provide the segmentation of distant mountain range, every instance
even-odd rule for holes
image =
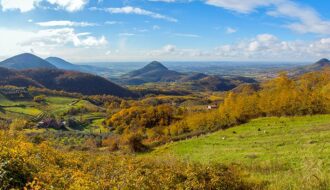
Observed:
[[[75,92],[87,95],[102,95],[104,94],[122,97],[133,97],[134,93],[102,77],[91,74],[74,71],[67,71],[76,69],[79,67],[59,58],[49,58],[45,60],[32,54],[24,53],[26,54],[21,54],[8,59],[0,63],[0,85],[12,85],[22,87],[26,87],[31,86],[59,90],[63,90],[69,92]],[[56,60],[57,62],[53,66],[53,64]],[[51,60],[51,63],[47,60]]]
[[[73,64],[63,59],[56,57],[49,57],[45,59],[47,61],[58,68],[61,69],[73,71],[77,71],[89,73],[98,74],[107,72],[110,73],[111,71],[111,70],[107,68],[94,66],[86,65],[81,65]]]
[[[4,67],[6,68],[19,70],[41,68],[48,69],[54,69],[58,68],[47,61],[43,59],[32,54],[26,53],[23,54],[17,55],[13,57],[7,59],[1,62],[0,63],[0,67]]]
[[[63,90],[69,92],[75,92],[87,95],[96,95],[105,94],[123,97],[131,97],[135,95],[132,92],[102,77],[87,73],[101,72],[106,70],[105,68],[83,65],[76,65],[56,57],[50,57],[45,60],[32,54],[25,53],[10,58],[0,62],[0,85],[8,85],[21,86],[25,87],[30,86],[40,87],[58,90]],[[175,82],[179,84],[190,86],[193,89],[200,90],[223,91],[231,90],[243,84],[253,84],[258,82],[253,79],[245,77],[222,77],[214,75],[208,75],[201,73],[182,73],[168,69],[161,63],[157,61],[153,61],[144,67],[140,69],[127,73],[116,80],[118,83],[126,85],[141,85],[146,83],[167,82]],[[329,66],[330,68],[330,61],[327,59],[322,59],[314,64],[290,70],[290,74],[294,76],[313,71],[317,71]]]
[[[325,58],[324,58],[322,59],[321,59],[313,64],[301,67],[296,68],[290,71],[290,74],[293,75],[300,75],[306,73],[315,71],[319,71],[327,67],[330,67],[330,60],[329,60]]]
[[[44,59],[29,53],[23,53],[7,59],[1,62],[0,63],[0,67],[4,67],[6,68],[19,70],[32,69],[38,69],[42,68],[47,69],[57,69],[55,68],[66,70],[84,72],[94,74],[110,73],[111,71],[110,69],[101,67],[86,65],[81,65],[73,64],[63,59],[56,57],[51,57]]]
[[[170,82],[185,83],[193,89],[200,90],[223,91],[231,90],[241,84],[246,83],[254,83],[258,82],[253,79],[245,77],[235,77],[225,78],[213,75],[212,76],[201,73],[181,73],[174,71],[170,70],[159,62],[153,61],[144,67],[140,69],[130,72],[122,76],[119,81],[124,84],[129,85],[139,85],[147,83],[162,82]]]

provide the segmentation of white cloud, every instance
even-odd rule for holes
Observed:
[[[210,55],[208,52],[203,51],[196,49],[188,49],[178,48],[174,45],[169,44],[164,46],[161,49],[155,50],[150,51],[146,53],[149,56],[151,56],[159,58],[159,57],[162,58],[168,59],[170,57],[177,59],[183,59],[181,58],[187,59],[187,57],[202,57]]]
[[[133,33],[120,33],[117,35],[122,36],[127,36],[125,37],[135,36],[135,34]]]
[[[224,8],[230,10],[242,13],[249,13],[253,12],[256,8],[263,6],[268,6],[272,4],[272,2],[277,1],[275,0],[247,0],[241,1],[243,0],[206,0],[206,4]]]
[[[76,33],[74,29],[68,28],[34,31],[12,29],[0,28],[0,58],[4,59],[20,53],[30,52],[43,57],[54,56],[54,55],[66,58],[72,60],[80,61],[93,60],[97,61],[100,60],[106,60],[104,52],[109,49],[109,46],[106,38],[102,36],[98,37],[94,36],[89,33]]]
[[[194,38],[198,38],[201,36],[194,34],[180,33],[174,33],[174,36],[183,37]]]
[[[176,50],[176,46],[172,45],[169,44],[169,45],[164,46],[162,49],[163,51],[167,53],[174,52]]]
[[[133,14],[147,16],[157,19],[161,19],[166,20],[172,22],[178,22],[178,20],[174,18],[157,13],[136,7],[126,6],[127,7],[115,8],[104,8],[106,9],[100,8],[92,7],[91,10],[99,10],[108,12],[112,14]]]
[[[248,40],[244,40],[237,43],[223,45],[216,48],[214,54],[217,56],[227,58],[232,58],[240,60],[253,59],[257,60],[262,59],[271,61],[272,60],[285,60],[283,59],[292,60],[317,59],[321,57],[327,57],[330,53],[330,38],[324,38],[314,41],[310,42],[304,41],[282,41],[275,36],[270,34],[261,34],[253,38]]]
[[[169,3],[176,2],[176,0],[150,0],[148,1],[155,2],[164,2]]]
[[[310,7],[300,5],[291,1],[284,1],[276,4],[276,8],[273,10],[268,12],[268,16],[269,15],[277,17],[286,17],[293,20],[293,23],[285,25],[288,28],[292,30],[296,31],[300,33],[309,33],[326,34],[330,34],[330,21],[328,20],[322,20],[322,19],[316,10],[315,10]]]
[[[142,59],[177,60],[227,60],[248,61],[246,60],[255,61],[299,61],[316,60],[324,57],[328,57],[330,53],[330,38],[323,38],[312,41],[284,41],[271,34],[260,34],[250,39],[246,39],[233,43],[221,45],[213,49],[181,48],[175,45],[171,44],[164,45],[164,46],[157,49],[145,50],[133,53],[134,52],[129,53],[124,44],[121,48],[122,52],[126,52],[121,56],[134,56],[134,59]],[[116,55],[112,54],[112,59]],[[126,37],[125,39],[124,43],[126,43]]]
[[[237,32],[237,29],[231,28],[232,27],[227,27],[226,30],[227,35],[228,34],[232,34]]]
[[[109,25],[122,24],[124,23],[120,21],[106,21],[105,24]]]
[[[87,4],[88,0],[47,0],[49,3],[55,5],[68,11],[71,12],[77,11],[83,9],[83,7]]]
[[[315,56],[322,57],[328,57],[330,53],[330,38],[323,38],[321,39],[316,41],[309,44],[308,49],[308,53],[310,54],[314,54]]]
[[[134,28],[133,27],[134,31],[141,33],[145,33],[149,31],[148,29],[144,28]]]
[[[27,12],[33,10],[35,7],[41,0],[0,0],[0,4],[2,8],[3,11],[12,10],[18,9],[20,12]]]
[[[35,23],[38,25],[44,27],[56,27],[60,26],[69,27],[81,27],[94,26],[98,25],[96,23],[82,22],[76,22],[64,20],[60,20],[62,21],[53,21],[41,22]]]
[[[34,9],[38,6],[40,2],[47,2],[58,7],[66,10],[70,12],[72,12],[80,10],[87,4],[88,0],[0,0],[0,4],[2,8],[3,11],[12,10],[18,10],[21,12],[26,12],[30,11]]]
[[[29,32],[29,35],[21,36],[20,40],[16,42],[16,46],[22,47],[41,48],[39,47],[48,48],[57,48],[65,46],[84,47],[93,47],[104,46],[108,44],[107,39],[103,36],[98,38],[93,36],[89,33],[76,33],[73,28],[61,28],[59,29],[52,29],[42,30],[35,32]]]
[[[19,45],[19,44],[27,39],[31,38],[35,35],[33,34],[35,33],[23,30],[12,30],[4,28],[0,28],[0,42],[1,40],[0,47],[0,56],[12,55],[16,53],[27,51],[29,51],[30,48],[26,48]]]
[[[284,41],[271,34],[259,34],[253,38],[240,41],[236,43],[222,45],[211,50],[207,50],[179,48],[177,46],[170,44],[166,45],[159,49],[151,50],[146,53],[147,56],[166,60],[237,60],[241,61],[252,60],[258,61],[262,60],[273,61],[297,61],[316,60],[325,57],[329,57],[330,53],[330,38],[323,38],[312,41]]]
[[[284,0],[247,0],[243,1],[239,0],[205,0],[205,3],[210,5],[219,7],[240,13],[247,14],[254,12],[259,8],[268,8],[267,14],[274,17],[283,17],[291,20],[291,23],[284,26],[296,32],[303,33],[329,34],[330,34],[330,21],[322,19],[317,11],[312,8],[308,6],[304,6],[298,3],[298,1]]]
[[[153,30],[160,30],[161,29],[160,26],[157,25],[153,25],[152,29],[153,27]]]
[[[104,36],[103,36],[99,38],[97,38],[93,36],[88,36],[84,39],[80,39],[80,43],[76,44],[79,46],[94,47],[107,45],[108,43],[108,42]]]

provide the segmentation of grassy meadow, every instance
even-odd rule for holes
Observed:
[[[158,148],[147,156],[168,155],[180,158],[186,160],[205,164],[220,163],[236,165],[244,171],[248,171],[247,177],[253,180],[259,180],[267,184],[268,189],[317,189],[321,188],[326,189],[330,187],[330,115],[315,115],[317,116],[294,117],[289,117],[275,118],[275,117],[255,119],[248,123],[222,131],[184,141],[172,143]]]

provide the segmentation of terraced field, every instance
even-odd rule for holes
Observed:
[[[92,112],[75,116],[71,116],[78,120],[87,120],[92,121],[90,125],[81,127],[83,130],[97,132],[103,131],[102,132],[108,131],[103,127],[102,122],[105,116],[104,111],[99,107],[85,100],[80,100],[75,98],[63,97],[46,97],[45,103],[38,103],[31,101],[14,101],[10,100],[4,96],[0,94],[0,118],[23,118],[29,120],[33,122],[38,122],[47,117],[53,116],[57,117],[61,117],[72,108],[76,108],[83,107],[87,108],[92,111]]]

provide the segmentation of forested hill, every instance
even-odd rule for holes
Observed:
[[[300,75],[306,73],[315,71],[319,71],[327,67],[330,67],[330,60],[329,60],[325,58],[324,58],[310,65],[308,65],[301,67],[296,68],[289,72],[293,75],[297,75],[295,76]]]
[[[70,71],[61,70],[55,69],[36,69],[24,70],[20,71],[3,68],[0,67],[0,85],[11,85],[21,87],[27,87],[32,86],[42,88],[46,88],[54,90],[63,90],[63,91],[79,93],[86,95],[112,95],[120,97],[132,97],[136,95],[127,89],[115,84],[108,80],[99,76],[94,75],[85,73]]]
[[[37,69],[41,68],[50,69],[56,69],[56,67],[47,61],[39,57],[29,53],[23,53],[25,54],[20,54],[13,57],[7,59],[1,62],[0,63],[0,67],[2,67],[19,70],[30,69]]]
[[[160,62],[154,61],[144,67],[140,69],[130,72],[122,76],[120,80],[124,83],[131,85],[136,85],[153,82],[167,82],[176,81],[180,79],[183,75],[184,74],[174,71],[170,70],[162,64]]]

